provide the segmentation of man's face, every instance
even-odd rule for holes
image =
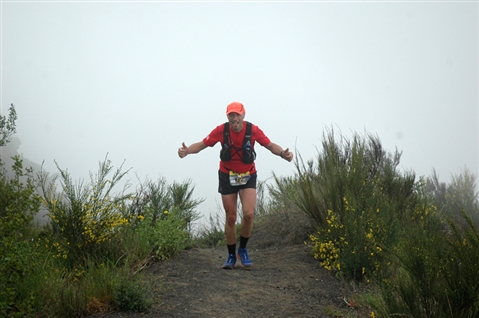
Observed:
[[[241,131],[241,130],[243,126],[243,121],[245,114],[241,114],[234,112],[227,114],[228,120],[229,122],[233,130],[233,131],[237,132]]]

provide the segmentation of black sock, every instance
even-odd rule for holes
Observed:
[[[243,248],[245,248],[249,238],[246,238],[242,236],[240,236],[240,246],[238,247]]]
[[[233,245],[227,245],[228,250],[228,254],[235,254],[236,250],[236,244],[231,244]]]

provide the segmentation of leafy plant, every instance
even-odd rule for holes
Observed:
[[[9,115],[8,117],[1,115],[0,116],[0,147],[4,146],[9,142],[11,137],[16,131],[16,125],[15,121],[17,120],[17,114],[15,108],[15,107],[12,103],[9,109]]]
[[[446,217],[453,218],[457,224],[458,221],[465,225],[463,216],[461,215],[464,210],[476,225],[479,225],[479,194],[476,185],[476,180],[477,176],[464,167],[459,175],[453,176],[451,182],[448,184],[439,181],[439,178],[434,170],[432,176],[427,179],[427,193],[432,202]]]
[[[151,307],[153,303],[150,294],[150,285],[142,279],[142,276],[132,276],[127,273],[124,275],[119,275],[113,280],[112,285],[111,301],[114,308],[118,310],[133,312],[147,312]]]
[[[201,199],[193,199],[194,186],[192,186],[191,180],[187,180],[183,182],[173,182],[173,184],[169,186],[169,192],[171,196],[171,200],[172,206],[169,208],[179,215],[177,216],[184,221],[184,229],[191,233],[191,227],[192,223],[196,221],[200,218],[199,213],[194,209],[205,200]]]
[[[139,236],[139,240],[148,246],[149,251],[152,258],[158,260],[164,260],[177,255],[178,253],[186,248],[190,239],[189,233],[185,231],[185,221],[180,211],[173,209],[171,212],[166,210],[163,213],[164,217],[152,224],[152,220],[155,215],[153,209],[148,208],[144,210],[144,218],[137,222],[132,230]]]
[[[39,211],[40,200],[35,191],[35,185],[31,169],[24,169],[20,157],[14,157],[13,171],[16,173],[13,179],[7,179],[2,165],[0,169],[0,234],[0,275],[0,316],[7,315],[13,315],[17,312],[29,312],[31,308],[31,299],[34,295],[23,298],[19,292],[19,285],[33,270],[37,254],[35,247],[32,243],[36,237],[36,233],[32,225],[33,215]]]
[[[125,175],[129,171],[123,172],[121,166],[108,178],[113,169],[110,160],[106,159],[100,162],[98,172],[95,176],[90,172],[90,182],[87,186],[82,182],[75,184],[67,170],[63,170],[57,165],[61,175],[48,182],[48,173],[43,170],[38,174],[38,178],[42,193],[42,202],[48,210],[51,221],[49,225],[53,235],[53,241],[47,243],[53,251],[55,259],[62,260],[70,269],[81,263],[88,257],[102,258],[108,242],[114,240],[120,232],[122,227],[129,223],[129,218],[127,206],[128,201],[132,198],[132,194],[124,194],[124,191],[118,195],[113,193],[113,189]],[[57,181],[61,184],[61,191],[56,191]]]
[[[330,130],[324,137],[322,151],[318,155],[316,161],[310,160],[305,164],[300,155],[296,160],[296,174],[294,178],[276,179],[279,193],[288,193],[287,200],[293,203],[311,218],[318,230],[310,236],[312,243],[312,253],[325,268],[337,270],[344,276],[360,281],[386,267],[382,265],[384,259],[382,251],[387,246],[397,243],[403,221],[418,202],[416,191],[420,183],[416,183],[414,174],[402,174],[397,171],[401,153],[388,154],[384,151],[378,137],[368,134],[362,137],[355,133],[350,141],[342,135],[337,136]]]
[[[425,222],[418,222],[415,228],[409,228],[393,253],[396,259],[392,259],[397,265],[396,275],[390,277],[381,281],[381,294],[387,309],[383,311],[384,315],[405,315],[413,317],[476,317],[479,313],[479,269],[477,265],[479,261],[479,231],[467,214],[463,214],[464,220],[469,226],[462,228],[451,218],[447,222],[450,232],[445,231],[445,222],[441,221],[439,213],[435,213]]]

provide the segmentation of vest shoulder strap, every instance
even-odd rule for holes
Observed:
[[[243,145],[245,145],[249,140],[251,144],[252,127],[252,124],[250,122],[246,122],[246,131],[245,133]]]
[[[229,122],[225,122],[224,125],[224,138],[223,143],[227,145],[229,145]]]

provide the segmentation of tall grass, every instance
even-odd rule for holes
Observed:
[[[212,247],[222,246],[226,246],[225,236],[224,231],[225,217],[224,213],[219,206],[217,212],[209,215],[207,223],[202,223],[199,228],[194,240],[196,245],[199,247],[207,248]]]

